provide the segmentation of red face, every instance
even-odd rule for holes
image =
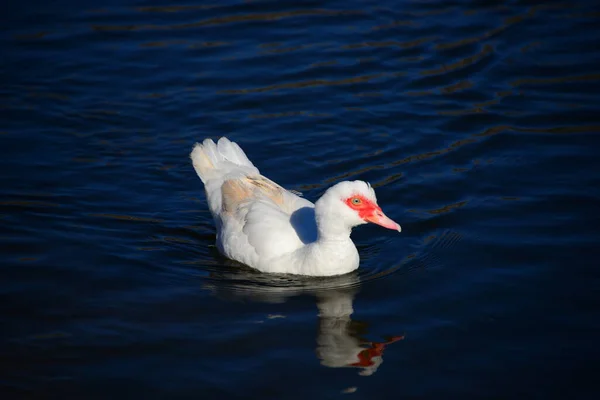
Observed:
[[[389,229],[401,231],[400,225],[395,222],[386,216],[378,205],[374,202],[359,194],[356,194],[346,199],[345,202],[348,207],[357,212],[359,217],[365,221],[374,223]]]

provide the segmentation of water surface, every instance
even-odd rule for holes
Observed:
[[[15,2],[2,13],[0,81],[0,193],[1,305],[0,388],[4,398],[54,397],[245,398],[532,398],[592,398],[598,387],[592,377],[600,355],[596,341],[599,331],[597,254],[600,189],[598,137],[600,130],[599,11],[594,1],[342,1],[100,2],[95,1]],[[266,176],[314,201],[333,183],[356,178],[372,182],[385,213],[402,225],[402,234],[367,225],[352,234],[362,260],[357,272],[328,280],[262,275],[222,258],[214,248],[215,231],[201,184],[187,158],[194,142],[225,135],[238,142]]]

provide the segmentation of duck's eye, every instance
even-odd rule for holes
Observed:
[[[352,201],[353,204],[356,205],[360,205],[362,202],[360,198],[353,198]]]

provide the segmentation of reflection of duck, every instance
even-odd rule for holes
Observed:
[[[361,375],[372,375],[379,367],[383,361],[383,351],[387,345],[404,338],[404,336],[394,336],[383,342],[372,342],[360,338],[360,334],[366,333],[366,325],[351,319],[353,311],[353,299],[355,294],[355,290],[335,289],[317,294],[317,306],[319,310],[319,325],[316,354],[323,365],[334,368],[345,367],[352,367],[361,368]]]
[[[387,345],[403,339],[405,336],[392,336],[382,342],[368,341],[360,337],[367,333],[367,323],[352,320],[354,296],[358,293],[360,281],[356,273],[324,279],[309,279],[286,275],[267,275],[236,268],[226,273],[220,272],[211,274],[211,282],[204,285],[219,297],[228,300],[246,300],[271,303],[283,303],[289,298],[303,294],[311,294],[315,296],[318,310],[318,326],[316,354],[322,365],[333,368],[349,367],[360,368],[359,374],[365,376],[375,373],[383,361],[383,353]]]

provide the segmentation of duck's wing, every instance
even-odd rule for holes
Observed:
[[[255,175],[226,180],[222,187],[223,214],[227,218],[234,218],[239,225],[249,244],[261,260],[268,259],[292,252],[316,239],[316,225],[314,217],[314,205],[310,202],[287,190],[262,175]]]
[[[316,226],[314,218],[314,205],[300,196],[298,192],[289,191],[262,175],[238,145],[223,137],[216,143],[208,138],[200,144],[196,144],[190,156],[192,160],[194,168],[204,184],[210,209],[218,228],[218,243],[227,257],[252,265],[261,260],[290,252],[316,239]]]

